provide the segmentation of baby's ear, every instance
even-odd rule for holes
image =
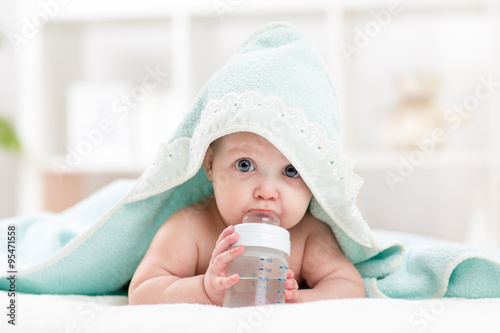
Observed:
[[[212,145],[208,147],[203,163],[203,166],[207,177],[210,181],[214,180],[212,178],[213,161],[214,157]]]

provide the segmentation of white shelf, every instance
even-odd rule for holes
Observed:
[[[352,151],[348,152],[348,156],[353,161],[353,165],[358,169],[365,169],[396,168],[403,164],[410,164],[417,168],[424,168],[428,169],[439,168],[461,168],[468,167],[487,168],[491,166],[498,166],[500,169],[500,156],[493,155],[489,152],[466,152],[468,153],[448,152],[444,153],[440,152],[427,155],[424,152],[418,151],[411,151],[398,153],[390,152],[366,152]]]
[[[170,18],[175,15],[183,11],[182,3],[170,2],[163,2],[152,0],[133,1],[126,0],[122,1],[116,0],[108,0],[102,1],[90,0],[88,1],[73,1],[67,5],[60,5],[56,13],[50,17],[50,23],[58,22],[64,23],[104,21],[127,20],[140,20],[145,19],[150,20]],[[28,0],[20,4],[20,12],[28,14],[36,10],[42,10],[39,6],[38,2]]]
[[[352,12],[360,12],[365,13],[372,10],[385,8],[393,10],[396,13],[406,11],[433,11],[435,12],[447,10],[471,10],[484,9],[490,7],[492,2],[489,0],[480,0],[476,1],[468,0],[438,0],[402,1],[397,1],[393,2],[382,0],[342,0],[340,5],[345,11]]]
[[[110,156],[108,159],[103,159],[92,161],[86,161],[80,165],[66,169],[68,172],[63,173],[63,177],[66,174],[86,174],[90,175],[95,174],[133,174],[140,175],[150,164],[139,159],[123,158]],[[50,174],[57,174],[57,165],[66,165],[66,155],[54,155],[52,156],[46,156],[36,159],[37,166],[43,173]]]

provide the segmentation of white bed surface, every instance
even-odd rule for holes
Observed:
[[[4,313],[0,324],[1,332],[94,332],[281,332],[365,332],[401,333],[424,332],[500,332],[500,299],[482,299],[478,300],[458,299],[408,300],[382,299],[355,299],[322,301],[310,303],[228,309],[213,306],[190,304],[183,304],[132,306],[127,305],[127,298],[122,296],[105,296],[101,297],[16,294],[16,329],[7,323],[6,309],[3,305]],[[0,292],[1,304],[8,304],[9,299],[6,292]]]

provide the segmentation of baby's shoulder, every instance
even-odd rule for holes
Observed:
[[[331,232],[330,227],[320,220],[315,217],[308,211],[304,216],[302,220],[294,227],[290,230],[295,233],[299,233],[307,236],[312,234],[319,233]]]
[[[309,212],[307,212],[301,222],[294,227],[293,230],[290,230],[290,235],[295,239],[301,240],[301,244],[306,247],[309,244],[313,244],[326,242],[330,243],[337,244],[337,242],[331,228],[324,222],[316,218]]]
[[[213,226],[213,214],[212,201],[209,197],[184,207],[174,213],[165,221],[164,225],[170,229],[178,231],[188,232],[192,235],[205,232]]]

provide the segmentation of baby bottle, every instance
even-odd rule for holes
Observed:
[[[244,246],[244,252],[228,264],[228,276],[238,273],[241,279],[230,288],[226,289],[223,303],[223,307],[239,307],[256,305],[285,303],[284,296],[286,275],[288,267],[287,258],[290,252],[289,231],[279,226],[280,222],[278,217],[274,213],[260,212],[250,212],[244,216],[241,224],[235,225],[234,231],[239,234],[239,240],[231,247]]]

